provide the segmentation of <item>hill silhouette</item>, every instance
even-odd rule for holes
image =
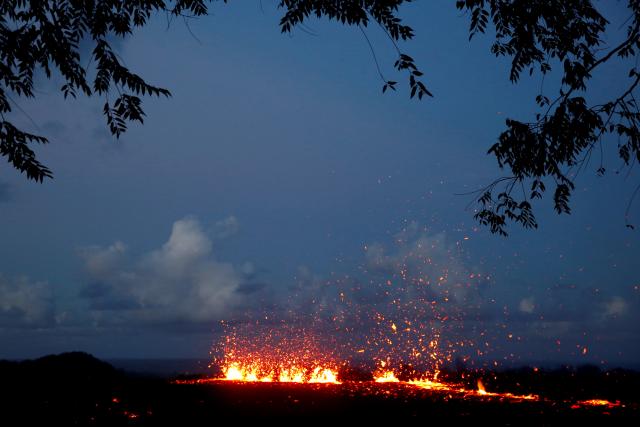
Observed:
[[[74,424],[84,424],[94,418],[102,407],[107,408],[115,390],[122,386],[125,376],[110,365],[88,354],[79,352],[72,352],[59,355],[46,356],[38,359],[18,362],[4,361],[0,362],[0,376],[2,380],[0,393],[3,409],[2,413],[15,421],[28,422],[41,422],[55,420],[65,420]]]

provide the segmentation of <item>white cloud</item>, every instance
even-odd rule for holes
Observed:
[[[90,281],[85,296],[89,298],[96,318],[105,321],[116,319],[123,321],[162,322],[204,322],[218,320],[230,311],[236,302],[241,276],[232,265],[215,259],[212,240],[204,231],[196,219],[188,217],[174,222],[169,239],[161,247],[146,254],[135,260],[124,259],[125,249],[123,243],[117,242],[106,248],[92,247],[81,251]],[[106,315],[108,311],[113,312],[113,316]]]
[[[519,310],[524,313],[530,314],[534,312],[535,308],[535,301],[534,297],[527,297],[529,298],[524,298],[520,301],[519,306]]]
[[[618,296],[613,296],[609,301],[605,302],[604,307],[604,317],[617,317],[623,315],[627,312],[628,306],[627,302],[622,298]]]
[[[121,242],[118,241],[105,248],[97,246],[93,246],[81,249],[79,254],[85,259],[85,268],[92,276],[100,276],[108,273],[113,270],[123,257],[127,247]]]
[[[24,276],[13,279],[8,279],[0,274],[0,328],[7,327],[51,327],[55,324],[54,313],[53,293],[50,285],[46,282],[35,282]]]

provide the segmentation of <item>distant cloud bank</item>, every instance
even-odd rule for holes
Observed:
[[[242,276],[232,264],[218,261],[214,254],[214,240],[203,229],[199,221],[189,216],[174,222],[168,239],[161,247],[137,257],[130,256],[123,242],[116,242],[106,247],[93,246],[80,250],[89,282],[80,295],[88,300],[94,320],[101,323],[124,322],[160,323],[183,322],[212,322],[225,316],[237,302]],[[223,239],[237,231],[238,223],[234,216],[217,223],[215,235]]]
[[[52,287],[46,282],[35,282],[26,277],[7,278],[0,274],[0,329],[5,328],[49,328],[55,325],[55,308]]]

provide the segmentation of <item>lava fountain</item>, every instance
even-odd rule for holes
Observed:
[[[396,255],[387,255],[379,248],[366,248],[367,260],[358,277],[346,276],[321,284],[302,284],[293,292],[288,305],[259,314],[251,312],[246,318],[222,323],[222,338],[212,349],[213,363],[221,372],[218,377],[179,382],[191,384],[209,383],[239,387],[247,384],[262,387],[269,393],[276,387],[309,387],[313,390],[332,390],[337,394],[349,392],[344,396],[371,395],[390,397],[415,396],[488,402],[506,402],[565,407],[569,409],[596,408],[611,410],[625,406],[619,402],[600,399],[567,398],[559,401],[528,389],[522,393],[506,391],[505,387],[487,387],[481,378],[486,373],[474,367],[474,359],[487,361],[492,350],[492,332],[475,320],[470,328],[465,328],[466,318],[477,318],[495,301],[482,298],[480,290],[491,280],[487,274],[466,269],[453,248],[441,249],[442,241],[423,237],[410,244],[404,243]],[[444,367],[459,363],[463,366],[461,376],[440,375]],[[407,242],[401,234],[396,240]]]

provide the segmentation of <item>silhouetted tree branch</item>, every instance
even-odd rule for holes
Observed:
[[[617,151],[624,168],[631,168],[640,158],[640,115],[634,92],[640,82],[640,74],[635,65],[640,47],[640,0],[626,0],[630,15],[624,40],[609,49],[603,41],[608,23],[590,0],[457,0],[456,7],[470,15],[469,40],[493,26],[495,37],[491,50],[493,54],[511,58],[509,79],[516,84],[524,71],[539,71],[543,77],[554,69],[561,73],[561,85],[551,99],[541,92],[535,99],[540,111],[531,122],[507,118],[505,129],[488,151],[508,175],[478,190],[475,199],[478,205],[475,218],[495,233],[507,235],[507,225],[512,221],[530,229],[538,227],[531,203],[543,197],[548,184],[552,186],[554,207],[558,213],[570,213],[570,199],[578,174],[586,168],[596,145],[603,152],[603,143],[610,145],[608,134],[618,137]],[[169,23],[174,17],[191,18],[208,15],[210,0],[44,0],[40,1],[6,0],[0,3],[0,154],[30,179],[41,181],[52,176],[52,172],[37,160],[31,145],[48,143],[45,137],[24,132],[10,122],[12,94],[19,98],[34,98],[33,73],[41,69],[49,79],[55,70],[65,81],[61,89],[64,96],[97,95],[105,99],[103,110],[110,132],[117,137],[124,134],[130,121],[144,122],[141,95],[170,96],[170,91],[152,85],[126,67],[118,58],[109,40],[131,34],[135,28],[144,26],[154,13],[166,13]],[[396,50],[395,70],[406,73],[410,97],[433,96],[422,81],[422,73],[411,56],[401,50],[397,42],[414,39],[414,32],[399,18],[399,7],[412,0],[280,0],[276,5],[284,11],[279,25],[283,33],[289,33],[312,18],[323,18],[360,28],[371,50],[377,70],[383,81],[383,92],[396,89],[396,81],[386,79],[365,30],[371,22],[383,29]],[[628,89],[616,97],[594,105],[588,99],[588,84],[594,73],[617,57],[630,64]],[[79,41],[91,42],[92,71],[80,65]],[[597,174],[605,175],[602,155]]]
[[[488,151],[496,157],[500,168],[506,168],[514,175],[497,196],[493,194],[501,180],[496,181],[478,193],[476,219],[496,233],[507,235],[506,228],[509,221],[528,227],[537,227],[529,200],[541,199],[546,189],[544,181],[552,181],[554,186],[553,199],[555,210],[559,213],[571,213],[569,202],[578,175],[586,166],[596,145],[602,150],[603,139],[608,133],[619,136],[618,152],[624,166],[631,168],[636,160],[640,160],[640,114],[633,93],[640,81],[640,77],[634,61],[627,61],[630,65],[628,89],[617,98],[595,105],[589,105],[587,100],[589,80],[598,68],[615,58],[635,58],[640,47],[640,1],[629,0],[627,5],[631,14],[624,41],[611,48],[604,47],[603,36],[608,23],[589,0],[462,0],[456,2],[458,9],[470,12],[470,37],[478,33],[484,33],[490,20],[495,30],[495,40],[491,50],[497,56],[508,56],[512,58],[510,78],[513,83],[518,82],[523,71],[527,69],[531,75],[538,68],[543,76],[551,71],[553,66],[562,65],[562,77],[558,95],[551,100],[541,92],[535,99],[541,111],[533,122],[506,119],[506,129]],[[517,182],[530,188],[529,197],[511,198],[511,188]],[[602,158],[596,173],[603,176],[606,171]],[[624,217],[628,224],[628,210]],[[602,50],[607,53],[597,57]]]

